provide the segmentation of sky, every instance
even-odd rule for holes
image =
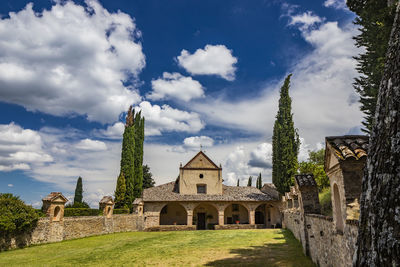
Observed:
[[[29,204],[40,208],[42,198],[52,191],[59,191],[72,200],[78,175],[83,177],[84,200],[95,208],[103,195],[113,195],[120,166],[121,142],[126,112],[131,104],[145,116],[144,164],[148,164],[157,185],[172,181],[178,176],[180,163],[186,164],[201,148],[215,163],[222,165],[224,184],[235,185],[239,178],[241,185],[246,185],[248,177],[262,174],[264,184],[271,181],[272,153],[272,131],[278,105],[279,91],[286,76],[292,72],[290,92],[295,125],[301,138],[300,160],[307,160],[309,150],[323,149],[326,136],[353,134],[360,134],[362,114],[359,110],[358,96],[351,85],[357,74],[355,56],[363,50],[354,46],[353,37],[359,32],[353,22],[355,15],[347,9],[344,0],[270,1],[155,0],[137,1],[107,0],[67,1],[33,1],[5,0],[0,2],[0,191],[16,194]]]

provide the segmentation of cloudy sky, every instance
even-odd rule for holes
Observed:
[[[102,195],[113,194],[118,173],[124,120],[129,104],[142,111],[146,121],[144,155],[144,163],[149,165],[158,185],[177,178],[180,163],[185,163],[200,150],[200,143],[208,155],[218,164],[222,164],[225,184],[232,185],[239,179],[243,185],[248,177],[262,172],[263,182],[271,182],[271,139],[274,120],[277,110],[279,89],[286,75],[293,72],[290,91],[293,101],[294,120],[302,141],[300,160],[307,160],[307,151],[324,147],[324,136],[359,133],[362,117],[351,80],[356,76],[354,56],[361,51],[354,46],[352,38],[358,31],[352,22],[355,16],[345,7],[344,0],[272,1],[193,1],[171,0],[124,1],[120,0],[54,1],[47,0],[35,1],[5,0],[0,2],[0,192],[10,192],[18,195],[28,203],[39,206],[41,198],[52,191],[61,191],[68,197],[72,196],[78,175],[83,177],[85,200],[95,207]]]

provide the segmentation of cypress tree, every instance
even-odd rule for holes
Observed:
[[[82,179],[80,176],[77,180],[76,188],[75,190],[74,201],[74,205],[83,202],[83,188]]]
[[[115,208],[125,208],[126,206],[126,201],[125,203],[126,197],[126,183],[125,178],[123,172],[121,172],[117,180],[117,183],[115,193]]]
[[[364,52],[354,58],[358,61],[357,69],[360,74],[355,80],[353,84],[356,91],[360,96],[361,110],[365,115],[363,123],[364,127],[363,131],[369,133],[372,128],[377,102],[379,87],[383,75],[385,56],[390,35],[391,28],[393,23],[395,10],[395,1],[373,0],[366,1],[364,0],[347,0],[347,4],[350,10],[356,13],[359,16],[355,19],[354,23],[360,26],[360,34],[354,38],[356,42],[357,47],[363,47]]]
[[[291,99],[289,95],[289,92],[291,73],[286,78],[284,83],[280,90],[279,106],[274,125],[272,141],[273,149],[273,157],[272,161],[273,165],[272,172],[272,180],[278,191],[282,194],[288,191],[290,187],[294,182],[294,176],[296,172],[298,163],[297,158],[300,143],[297,131],[294,127],[293,116],[291,112]]]
[[[262,180],[261,173],[260,173],[257,179],[257,188],[260,189],[262,188]]]
[[[141,117],[141,111],[137,113],[134,120],[135,136],[135,144],[134,155],[135,159],[134,166],[135,170],[134,171],[134,197],[140,197],[142,193],[143,187],[143,154],[144,132],[144,118]]]
[[[251,188],[252,184],[252,176],[250,176],[248,180],[248,182],[247,186],[250,186]]]
[[[239,178],[237,181],[237,186],[240,186],[239,182]]]
[[[135,159],[134,155],[135,149],[135,137],[134,116],[134,112],[131,105],[126,119],[125,129],[123,135],[120,169],[124,176],[126,185],[125,202],[126,206],[130,209],[132,209],[132,205],[135,198],[134,184],[135,168]]]
[[[152,174],[148,165],[143,165],[143,189],[150,188],[150,187],[154,187],[155,183],[154,179],[152,178]]]

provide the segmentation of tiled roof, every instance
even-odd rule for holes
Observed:
[[[166,201],[266,201],[279,200],[279,199],[269,194],[263,193],[258,189],[254,187],[230,186],[223,185],[223,195],[209,195],[205,194],[187,195],[181,195],[174,190],[175,181],[162,185],[150,188],[144,190],[143,195],[143,202]]]
[[[316,182],[313,176],[313,174],[297,174],[299,175],[295,175],[295,180],[299,187],[312,186],[317,186]]]
[[[271,183],[265,183],[261,189],[262,192],[266,194],[268,194],[277,199],[279,199],[279,193],[276,189],[275,185]]]
[[[143,198],[136,198],[133,203],[133,205],[137,205],[141,204],[143,200],[141,199]]]
[[[110,196],[105,196],[101,199],[100,203],[102,204],[105,203],[109,203],[110,202],[114,203],[113,198]]]
[[[338,159],[343,160],[347,159],[352,158],[357,160],[367,156],[367,153],[369,138],[368,136],[358,135],[346,135],[344,136],[338,136],[326,137],[326,143],[329,143],[335,151],[335,155]]]
[[[63,196],[61,192],[51,192],[51,193],[41,200],[46,201],[52,201],[59,197],[63,199],[66,203],[68,200],[65,196]]]

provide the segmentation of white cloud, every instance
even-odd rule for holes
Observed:
[[[204,97],[204,90],[202,86],[198,81],[194,80],[190,77],[186,77],[178,73],[172,73],[164,72],[163,77],[152,81],[152,87],[153,91],[148,95],[148,98],[153,100],[168,99],[176,99],[184,101],[189,101],[192,99],[197,98]]]
[[[213,146],[215,141],[211,138],[207,136],[194,136],[190,137],[184,138],[183,145],[177,146],[172,147],[172,151],[186,153],[184,152],[191,151],[199,151],[201,147],[204,148],[208,148]]]
[[[77,114],[87,116],[88,120],[104,122],[111,122],[116,120],[121,112],[126,111],[130,104],[140,102],[140,96],[133,88],[124,86],[123,81],[136,78],[145,65],[145,57],[142,50],[142,45],[138,40],[140,33],[136,28],[133,18],[123,12],[110,13],[96,1],[86,1],[87,7],[78,5],[71,1],[56,1],[55,5],[49,10],[44,10],[38,13],[32,10],[32,4],[28,4],[24,9],[16,13],[11,12],[9,18],[0,19],[0,100],[24,106],[27,110],[44,112],[49,114],[62,116]]]
[[[204,49],[197,49],[194,54],[190,54],[187,50],[182,50],[180,55],[177,58],[178,64],[182,67],[187,71],[193,75],[216,75],[221,77],[229,81],[235,80],[235,74],[236,68],[234,65],[238,62],[237,58],[232,55],[232,50],[230,50],[224,45],[206,45]]]
[[[147,101],[142,101],[138,107],[135,107],[136,112],[137,111],[141,110],[144,117],[146,121],[145,126],[145,136],[160,135],[164,132],[185,132],[194,133],[200,131],[204,127],[204,123],[201,121],[200,117],[197,113],[193,112],[189,112],[175,109],[167,105],[153,105]]]
[[[270,143],[263,143],[259,145],[258,144],[257,148],[250,153],[250,159],[248,163],[248,165],[253,166],[251,167],[266,168],[272,168],[272,144]]]
[[[31,130],[22,128],[14,123],[8,124],[0,124],[0,171],[25,170],[29,169],[36,164],[42,164],[53,161],[53,158],[43,150],[42,140],[38,132]]]
[[[358,75],[355,69],[356,61],[352,58],[361,51],[354,46],[352,36],[356,35],[356,27],[352,23],[339,27],[337,22],[322,23],[316,28],[300,28],[303,38],[313,47],[313,51],[292,65],[290,72],[292,72],[290,94],[292,98],[292,105],[295,127],[299,129],[299,134],[313,147],[324,140],[325,136],[336,135],[342,135],[361,125],[362,115],[357,101],[358,97],[352,86],[353,80]],[[271,137],[278,105],[279,89],[283,83],[283,79],[279,81],[269,82],[261,91],[257,97],[244,99],[234,102],[227,100],[224,96],[209,98],[204,101],[190,104],[191,109],[203,115],[208,125],[224,126],[228,128],[235,129],[265,136],[267,140]]]
[[[299,14],[290,16],[290,20],[289,25],[295,25],[300,26],[301,29],[306,29],[315,25],[319,23],[323,22],[323,19],[318,16],[314,14],[310,11],[308,11],[301,14]]]
[[[11,184],[8,184],[8,187],[13,187],[15,185]]]
[[[112,125],[108,125],[106,129],[102,130],[96,130],[94,131],[94,135],[97,136],[104,138],[111,139],[122,139],[123,134],[125,127],[124,123],[120,122],[117,122]]]
[[[83,140],[82,140],[74,146],[76,147],[76,148],[81,150],[96,151],[102,151],[107,150],[107,147],[105,143],[101,141],[96,140],[92,140],[87,138]]]
[[[347,10],[346,0],[326,0],[323,5],[326,7],[331,7],[337,9],[342,9]]]

